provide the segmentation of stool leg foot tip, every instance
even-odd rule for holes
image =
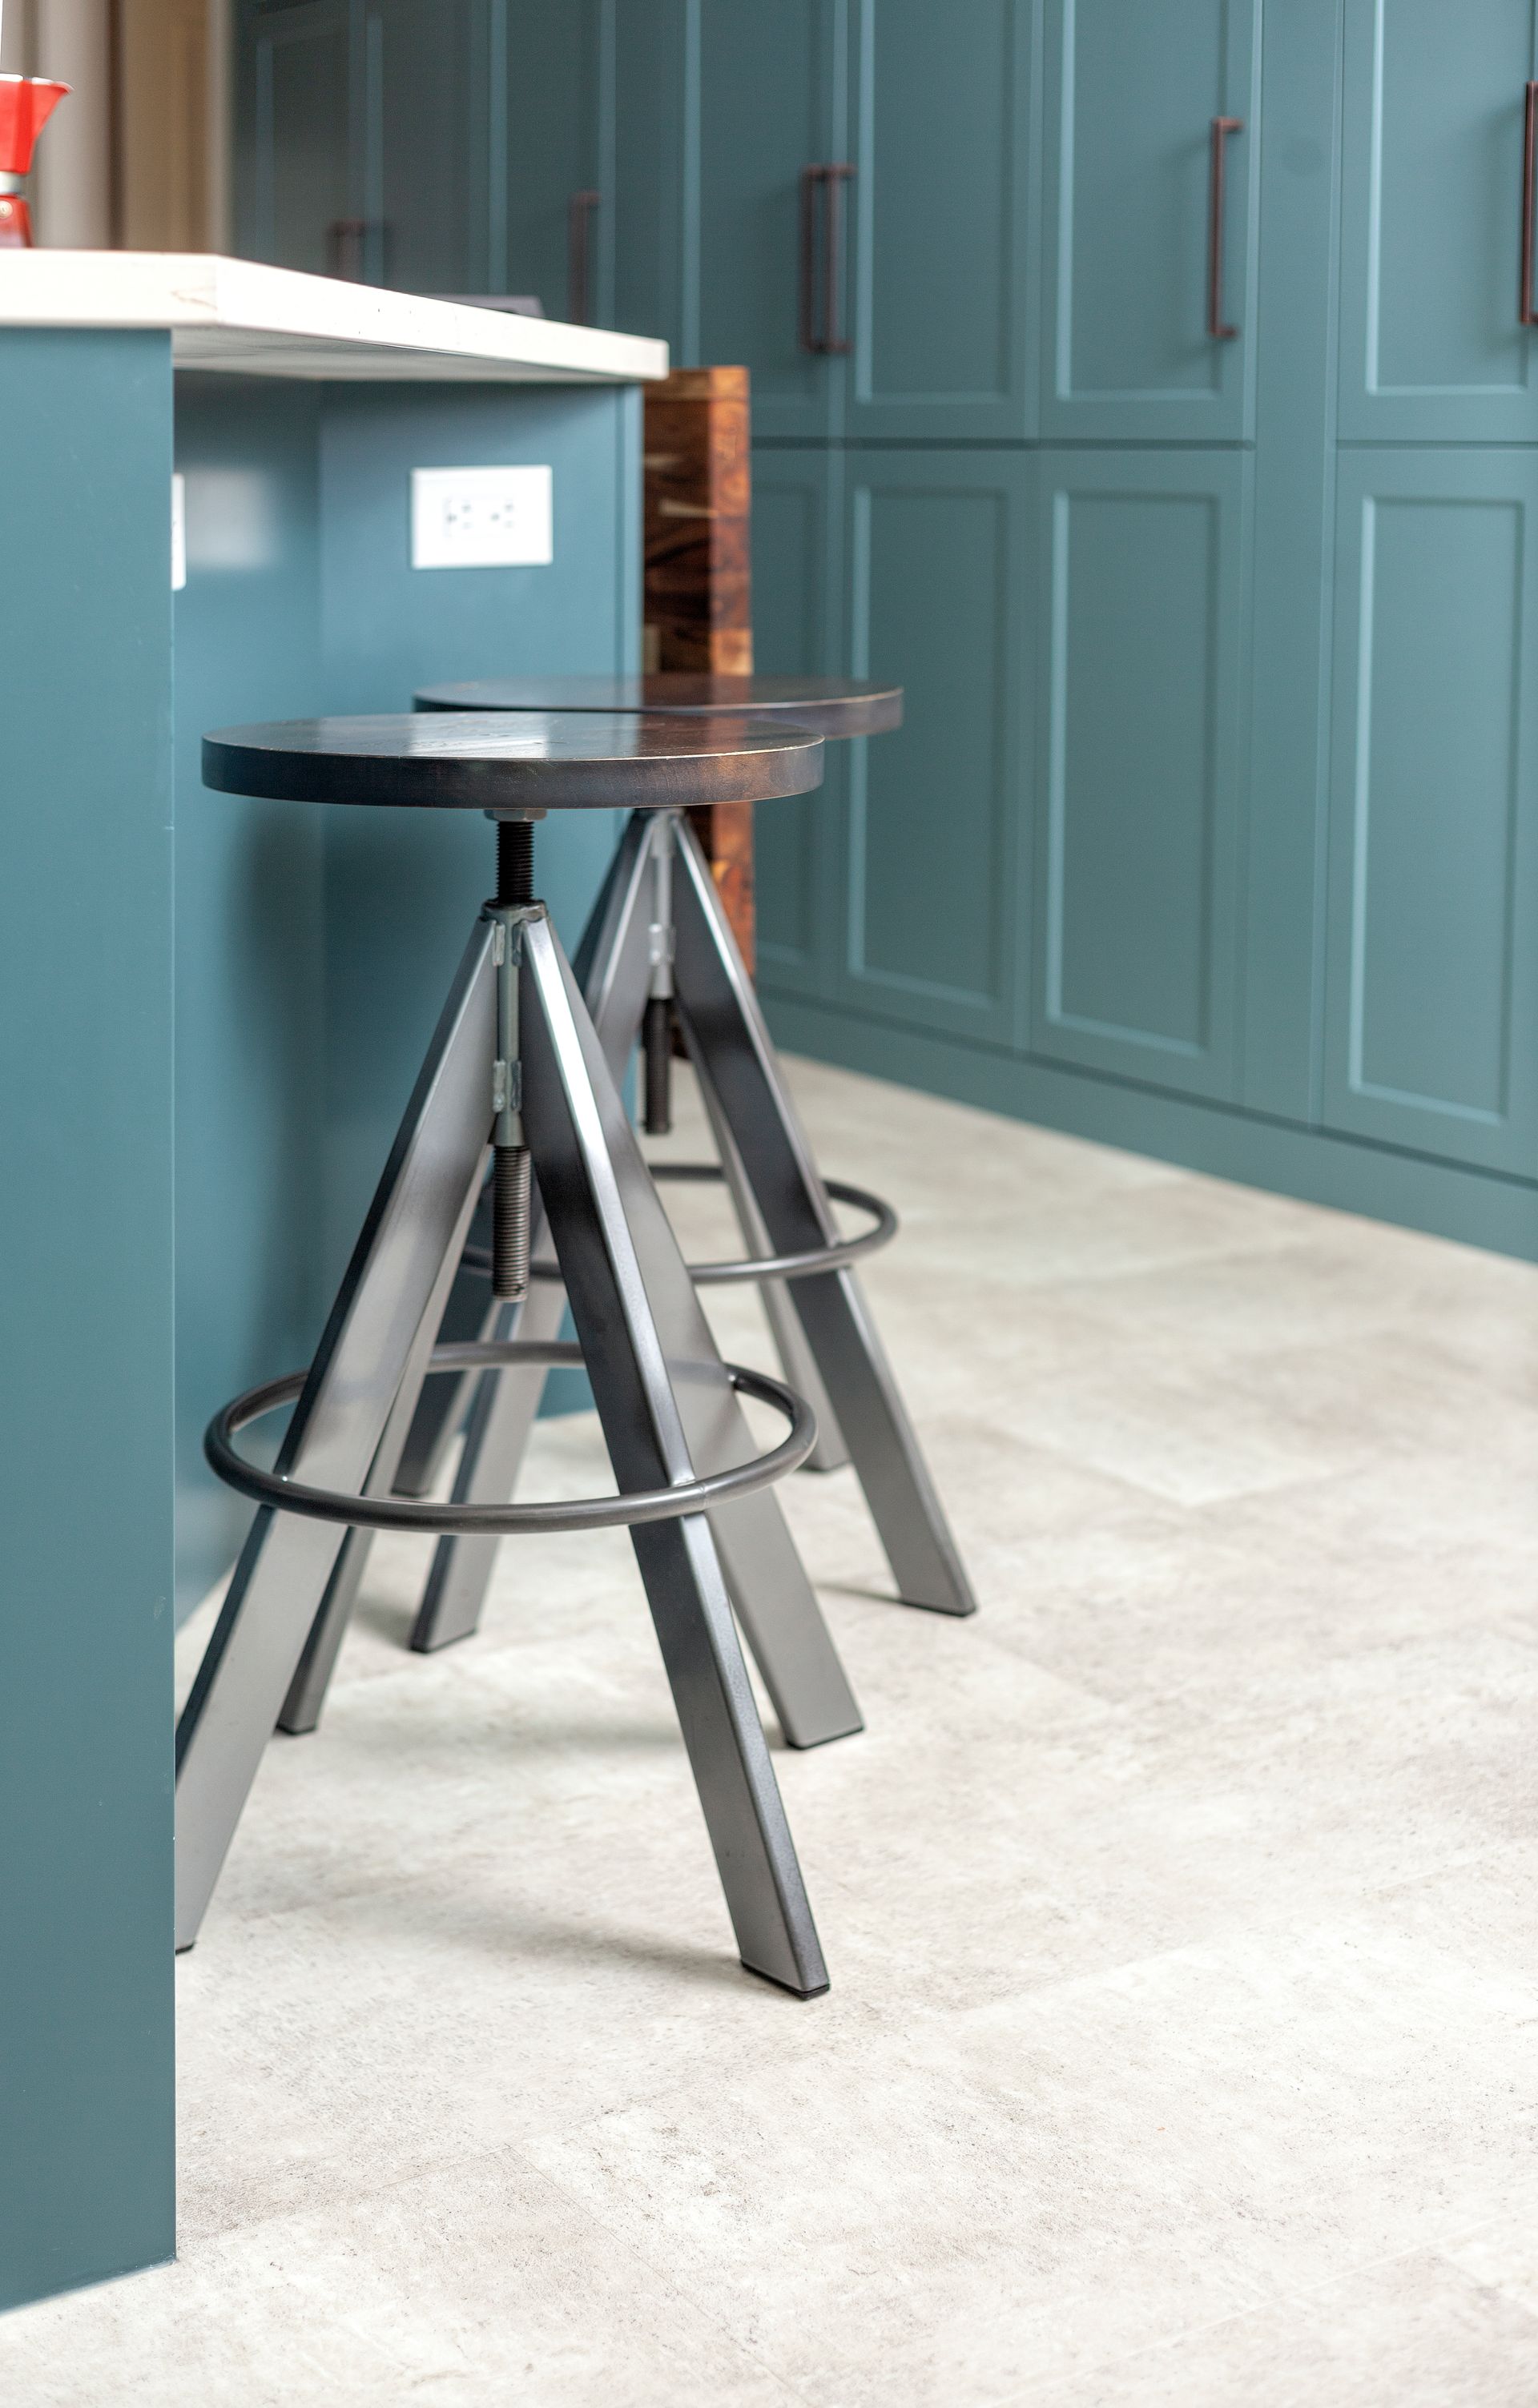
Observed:
[[[744,1971],[785,1994],[803,2001],[822,1997],[830,1991],[831,1982],[826,1975],[816,1984],[809,1985],[768,1971],[744,1957],[740,1960]]]

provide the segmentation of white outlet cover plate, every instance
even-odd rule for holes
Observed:
[[[413,569],[549,565],[553,559],[553,472],[549,466],[414,468],[410,478],[410,559]]]

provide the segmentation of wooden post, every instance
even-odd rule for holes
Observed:
[[[675,370],[665,381],[646,387],[644,558],[645,666],[650,670],[746,675],[753,671],[750,559],[751,493],[749,371],[741,366]],[[751,969],[754,958],[753,806],[731,803],[691,811],[737,939]]]

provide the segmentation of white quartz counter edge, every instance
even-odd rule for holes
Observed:
[[[297,378],[612,383],[653,380],[668,374],[668,346],[652,339],[453,304],[212,255],[39,250],[0,251],[0,326],[169,329],[174,359],[179,366]]]

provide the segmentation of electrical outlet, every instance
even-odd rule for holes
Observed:
[[[410,559],[413,569],[547,565],[553,560],[553,472],[549,466],[415,469],[411,472]]]

